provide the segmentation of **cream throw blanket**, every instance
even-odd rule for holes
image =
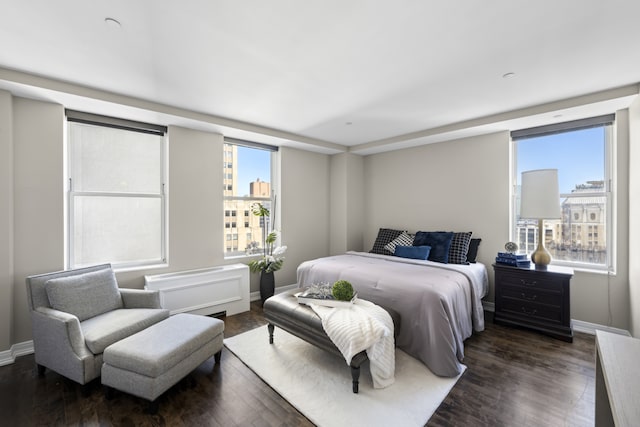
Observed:
[[[395,362],[394,329],[393,320],[386,310],[368,301],[362,300],[356,300],[350,308],[333,308],[312,304],[308,304],[321,319],[324,330],[342,354],[348,365],[357,353],[366,350],[370,365],[374,388],[384,388],[394,383],[395,379]]]

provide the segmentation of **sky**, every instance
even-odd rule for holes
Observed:
[[[271,182],[270,171],[270,161],[271,151],[240,146],[237,149],[238,159],[237,163],[238,167],[238,184],[237,195],[242,196],[249,195],[250,188],[249,183],[257,180],[258,178],[262,181],[267,182]]]
[[[592,181],[604,179],[605,139],[605,127],[598,127],[579,131],[567,132],[548,136],[519,140],[517,144],[517,179],[519,185],[522,171],[538,169],[558,169],[558,176],[560,193],[570,193],[577,185]]]

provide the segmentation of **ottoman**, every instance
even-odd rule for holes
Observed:
[[[223,342],[224,321],[206,316],[181,313],[175,315],[111,345],[104,350],[101,377],[102,384],[106,386],[107,397],[110,397],[111,388],[123,391],[151,401],[150,412],[157,411],[156,398],[187,375],[203,362],[215,355],[215,363],[219,364]]]
[[[342,357],[340,351],[325,333],[321,320],[311,308],[298,302],[295,294],[301,291],[300,289],[293,289],[273,296],[267,299],[263,306],[264,316],[268,322],[269,342],[273,345],[275,325],[280,328],[322,349]],[[359,386],[360,367],[368,358],[365,350],[354,356],[351,361],[352,389],[353,393],[358,393]],[[394,334],[396,338],[400,327],[400,316],[396,311],[383,307],[390,315],[394,323]]]

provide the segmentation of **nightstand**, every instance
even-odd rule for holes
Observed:
[[[495,324],[512,325],[530,328],[568,342],[572,342],[573,336],[570,314],[570,282],[574,270],[565,267],[549,266],[547,270],[537,270],[533,267],[529,268],[520,268],[497,264],[493,264],[495,276],[495,309],[494,320]]]

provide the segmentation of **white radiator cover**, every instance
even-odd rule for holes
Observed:
[[[171,314],[187,312],[206,315],[226,312],[227,316],[250,310],[250,304],[249,290],[250,286],[248,265],[243,264],[232,264],[223,266],[169,273],[165,274],[145,276],[145,289],[158,290],[162,307],[170,310]]]

